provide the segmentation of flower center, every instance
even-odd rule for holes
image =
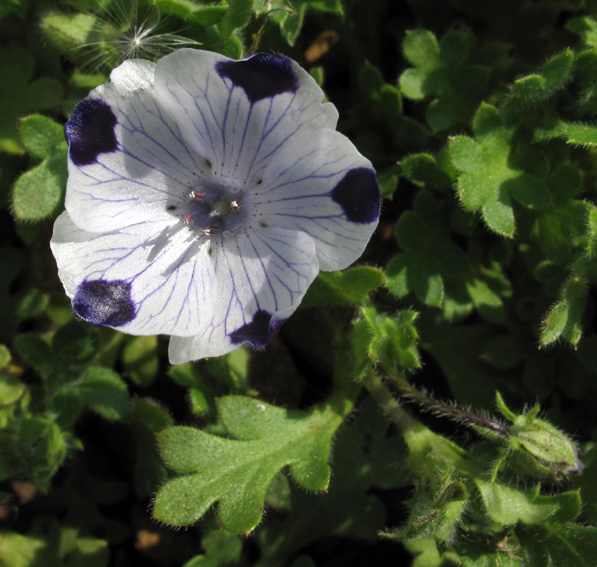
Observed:
[[[211,237],[220,236],[225,237],[238,231],[244,223],[246,212],[242,202],[242,198],[239,191],[217,185],[213,187],[198,186],[189,193],[182,220],[191,227],[200,235]]]

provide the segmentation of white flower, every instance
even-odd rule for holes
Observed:
[[[285,56],[260,54],[238,62],[210,52],[182,48],[155,63],[139,60],[126,61],[111,73],[111,82],[95,89],[77,107],[64,128],[69,146],[69,172],[65,212],[56,220],[51,246],[59,268],[59,275],[77,315],[91,324],[109,326],[134,335],[170,334],[170,361],[176,364],[204,357],[224,355],[246,342],[258,348],[271,340],[281,323],[295,311],[319,270],[341,270],[357,260],[377,225],[380,206],[379,188],[370,162],[361,156],[346,137],[336,132],[337,112],[309,74]]]

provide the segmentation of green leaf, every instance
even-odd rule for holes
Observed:
[[[529,527],[525,526],[518,526],[515,531],[521,545],[520,549],[525,560],[531,567],[552,565],[557,566],[593,567],[597,550],[597,528],[567,523],[561,524],[536,526]]]
[[[379,315],[374,308],[364,307],[361,311],[369,329],[368,356],[375,364],[379,364],[391,372],[398,368],[411,371],[420,368],[421,364],[417,346],[419,336],[413,323],[419,314],[415,311],[407,310],[401,311],[395,316]]]
[[[544,64],[538,74],[529,75],[516,80],[511,87],[510,98],[507,103],[518,105],[519,109],[523,109],[528,106],[536,104],[548,98],[553,95],[555,91],[561,89],[570,78],[572,66],[574,61],[574,54],[571,50],[567,49],[565,51],[553,57]]]
[[[11,354],[9,349],[4,345],[0,344],[0,368],[2,368],[9,364],[11,360]]]
[[[440,307],[444,299],[446,280],[451,278],[462,280],[471,276],[471,265],[466,255],[452,240],[449,227],[442,215],[442,202],[435,199],[428,191],[421,191],[417,196],[413,211],[407,211],[401,215],[395,230],[398,243],[404,251],[392,259],[387,265],[387,287],[394,295],[401,297],[412,291],[426,305]]]
[[[501,298],[488,286],[486,282],[476,277],[475,279],[466,283],[466,288],[476,308],[482,316],[492,323],[502,324],[504,320],[504,306]]]
[[[400,166],[397,164],[381,171],[377,175],[378,182],[379,184],[381,197],[384,199],[392,199],[396,190],[397,189],[400,175]]]
[[[71,54],[73,49],[90,42],[94,31],[101,25],[99,19],[94,15],[90,13],[63,13],[55,11],[51,11],[44,14],[41,19],[41,29],[51,42],[64,54]]]
[[[59,363],[63,364],[65,368],[76,365],[84,365],[90,362],[97,354],[99,341],[97,329],[81,321],[71,320],[66,324],[59,328],[55,334],[52,341],[52,348]]]
[[[474,43],[473,36],[468,31],[454,30],[447,32],[439,42],[432,33],[426,30],[411,30],[406,33],[403,48],[405,57],[414,67],[404,71],[399,78],[399,85],[406,97],[416,100],[422,100],[428,97],[433,97],[427,109],[426,116],[427,122],[435,133],[446,129],[458,122],[468,122],[470,118],[470,109],[476,107],[481,101],[488,77],[488,68],[470,63],[469,58],[472,52]]]
[[[515,222],[511,196],[528,207],[542,207],[549,195],[542,180],[524,171],[525,165],[533,163],[534,155],[530,147],[522,146],[518,149],[519,156],[514,161],[509,142],[509,136],[503,125],[495,107],[483,103],[477,112],[473,126],[477,142],[461,137],[454,138],[450,141],[449,150],[450,156],[456,168],[461,171],[457,187],[460,198],[467,209],[473,211],[480,210],[487,225],[495,232],[512,238],[515,228]]]
[[[18,137],[17,127],[18,119],[33,111],[48,110],[58,105],[63,95],[63,87],[56,79],[48,77],[40,77],[32,80],[35,73],[35,60],[32,54],[20,47],[14,45],[0,49],[0,75],[2,79],[0,83],[0,150],[7,151],[11,153],[22,153],[23,147]],[[37,196],[43,198],[43,194]]]
[[[222,567],[241,564],[241,554],[243,543],[239,538],[222,530],[212,530],[201,539],[201,546],[205,551],[205,553],[196,557],[185,563],[183,567]]]
[[[89,405],[90,408],[107,419],[112,420],[122,420],[127,417],[131,409],[127,386],[117,373],[110,369],[106,368],[92,366],[88,368],[82,377],[81,381],[77,383],[75,387],[83,402]]]
[[[386,520],[381,502],[370,493],[374,488],[387,489],[407,486],[410,482],[406,469],[398,468],[393,464],[406,458],[406,448],[400,437],[388,433],[384,417],[371,399],[364,399],[355,412],[355,418],[341,428],[334,442],[334,471],[352,471],[352,474],[334,474],[326,494],[309,493],[291,484],[291,512],[281,522],[270,516],[266,524],[260,528],[256,535],[261,541],[261,560],[264,565],[282,565],[286,563],[285,559],[318,540],[327,536],[376,540],[378,531],[384,527]],[[394,455],[392,460],[386,459],[389,454]]]
[[[174,425],[172,418],[156,403],[149,400],[135,400],[131,418],[132,431],[135,443],[135,456],[134,475],[135,491],[140,498],[146,498],[153,494],[167,476],[167,470],[161,460],[156,444],[155,435],[163,430]]]
[[[25,391],[25,385],[15,376],[2,372],[0,372],[0,406],[10,405],[19,400]]]
[[[159,362],[157,354],[157,336],[140,336],[130,338],[126,343],[122,355],[123,364],[126,371],[130,376],[131,380],[141,387],[147,387],[152,383],[158,372]]]
[[[3,432],[3,443],[0,449],[0,459],[5,464],[11,478],[27,479],[44,491],[49,489],[52,476],[65,459],[67,452],[67,446],[63,433],[53,420],[37,416],[15,419]]]
[[[452,181],[450,176],[438,163],[434,157],[428,154],[414,154],[404,159],[401,163],[403,173],[411,182],[419,183],[441,188],[446,187],[451,187]]]
[[[158,440],[164,460],[174,471],[185,474],[168,482],[157,492],[153,516],[163,522],[174,525],[189,525],[198,520],[213,503],[218,502],[218,516],[224,528],[234,533],[249,533],[261,520],[267,487],[281,468],[288,465],[290,473],[301,486],[313,490],[326,490],[331,475],[328,463],[331,438],[353,404],[346,399],[340,407],[331,399],[325,404],[308,412],[286,410],[255,400],[238,396],[230,396],[219,401],[220,416],[228,431],[239,439],[227,439],[188,427],[169,428],[159,434]]]
[[[23,535],[8,531],[0,532],[0,564],[12,567],[38,567],[45,566],[52,567],[62,565],[70,567],[106,567],[108,563],[109,553],[107,542],[103,540],[85,537],[80,537],[78,529],[67,527],[61,528],[54,518],[38,521],[30,534]]]
[[[66,185],[67,176],[66,161],[66,153],[62,153],[45,160],[37,166],[21,175],[14,186],[12,198],[12,203],[15,214],[19,220],[30,221],[39,221],[52,215],[60,206]]]
[[[416,424],[405,432],[404,436],[410,452],[408,459],[410,469],[415,474],[417,489],[414,494],[410,513],[405,525],[394,535],[408,542],[433,538],[440,541],[452,540],[469,498],[467,484],[460,474],[467,469],[467,454],[452,442],[432,432],[421,424]]]
[[[321,272],[310,287],[302,303],[302,307],[309,307],[325,305],[356,306],[366,299],[368,294],[383,284],[385,279],[383,271],[377,268],[358,266],[345,271]]]
[[[582,17],[572,18],[566,22],[565,26],[568,30],[580,35],[583,41],[588,45],[593,46],[597,46],[597,22],[592,18],[588,16],[584,16]]]
[[[219,33],[221,38],[224,39],[228,37],[237,29],[242,27],[247,24],[251,15],[253,7],[253,0],[227,0],[228,8],[222,19],[219,21],[218,26]]]
[[[540,341],[542,346],[550,344],[562,337],[575,347],[582,335],[582,320],[588,292],[588,283],[584,278],[573,273],[566,283],[562,292],[560,301],[552,307],[543,322],[543,328],[540,335]]]
[[[39,165],[21,175],[17,180],[13,190],[12,200],[14,212],[19,219],[24,220],[37,221],[52,215],[61,204],[67,180],[67,146],[64,136],[62,126],[47,118],[39,115],[32,115],[22,120],[20,127],[20,136],[27,150],[36,158],[44,160]]]
[[[226,14],[228,7],[223,5],[203,6],[189,0],[156,0],[155,3],[161,13],[172,14],[184,20],[188,20],[201,25],[210,26],[219,22]]]
[[[64,136],[63,126],[44,116],[40,115],[32,115],[22,119],[20,123],[20,136],[25,147],[30,154],[39,159],[44,159],[48,158],[59,149],[66,151],[67,148]]]
[[[512,488],[504,484],[484,480],[476,477],[475,483],[481,494],[487,513],[492,520],[502,525],[516,525],[519,521],[528,524],[540,524],[556,514],[559,508],[557,503],[548,499],[538,499],[536,490],[525,491]]]
[[[342,17],[343,13],[343,5],[341,0],[280,0],[282,1],[268,2],[257,1],[253,4],[256,15],[267,15],[268,19],[278,25],[283,39],[291,46],[295,44],[302,27],[304,21],[305,15],[308,11],[319,11],[336,14]]]
[[[425,68],[433,66],[434,62],[439,56],[439,47],[436,38],[430,31],[419,29],[417,30],[411,30],[407,31],[403,45],[403,49],[404,55],[409,62],[417,67]]]
[[[38,289],[33,288],[28,290],[23,290],[14,296],[15,306],[15,315],[17,320],[20,321],[39,315],[45,310],[48,304],[48,296],[40,292]]]
[[[52,373],[54,369],[54,364],[52,351],[49,345],[38,335],[31,333],[18,335],[15,340],[15,347],[20,356],[24,358],[26,362],[46,376]]]
[[[491,337],[485,344],[484,350],[480,356],[483,360],[487,362],[496,368],[507,370],[513,368],[527,360],[528,353],[525,349],[521,338],[510,334],[498,334]]]

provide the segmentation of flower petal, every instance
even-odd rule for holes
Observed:
[[[328,103],[322,104],[324,94],[311,76],[287,57],[259,54],[245,60],[236,61],[214,53],[189,49],[181,49],[165,57],[156,64],[155,89],[160,104],[177,122],[184,136],[199,154],[210,160],[213,178],[235,183],[238,188],[257,183],[272,156],[279,151],[296,135],[322,127],[335,128],[338,116],[335,107]]]
[[[256,190],[253,199],[253,208],[256,220],[271,226],[283,226],[292,230],[303,231],[315,240],[321,270],[334,270],[346,268],[361,255],[377,224],[380,210],[380,194],[374,171],[369,161],[361,155],[346,137],[335,131],[325,129],[295,138],[271,162],[265,172],[263,182]]]
[[[206,163],[186,143],[177,126],[158,106],[153,89],[154,64],[139,60],[131,60],[124,63],[111,73],[111,82],[95,89],[75,109],[64,130],[69,144],[69,176],[67,188],[66,207],[74,223],[92,232],[110,231],[148,220],[162,219],[166,223],[171,215],[167,210],[167,206],[176,206],[203,178]]]
[[[226,240],[213,248],[213,256],[218,289],[211,320],[197,336],[184,338],[172,337],[169,350],[171,363],[176,364],[209,356],[219,356],[230,352],[246,341],[255,347],[263,346],[272,339],[281,323],[295,311],[309,286],[317,275],[319,268],[312,239],[304,234],[280,228],[256,226],[250,228],[235,239]]]
[[[163,333],[187,336],[196,334],[205,321],[210,321],[215,290],[213,267],[207,251],[208,241],[201,243],[185,230],[180,230],[178,221],[171,217],[170,224],[147,222],[127,227],[116,232],[102,233],[91,233],[77,227],[65,211],[56,221],[51,246],[59,268],[59,276],[72,303],[75,313],[92,324],[115,327],[126,333],[144,335]]]

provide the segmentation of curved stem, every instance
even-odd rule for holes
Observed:
[[[384,412],[401,431],[404,432],[417,423],[402,407],[379,376],[372,371],[368,371],[364,376],[362,382],[365,387]]]
[[[425,391],[418,389],[410,383],[403,377],[398,374],[391,374],[388,377],[394,386],[402,396],[411,400],[424,410],[428,411],[436,415],[446,417],[454,421],[475,429],[479,428],[491,431],[499,437],[506,438],[510,437],[511,433],[508,427],[495,418],[477,414],[471,411],[450,403],[443,402],[436,399]]]

